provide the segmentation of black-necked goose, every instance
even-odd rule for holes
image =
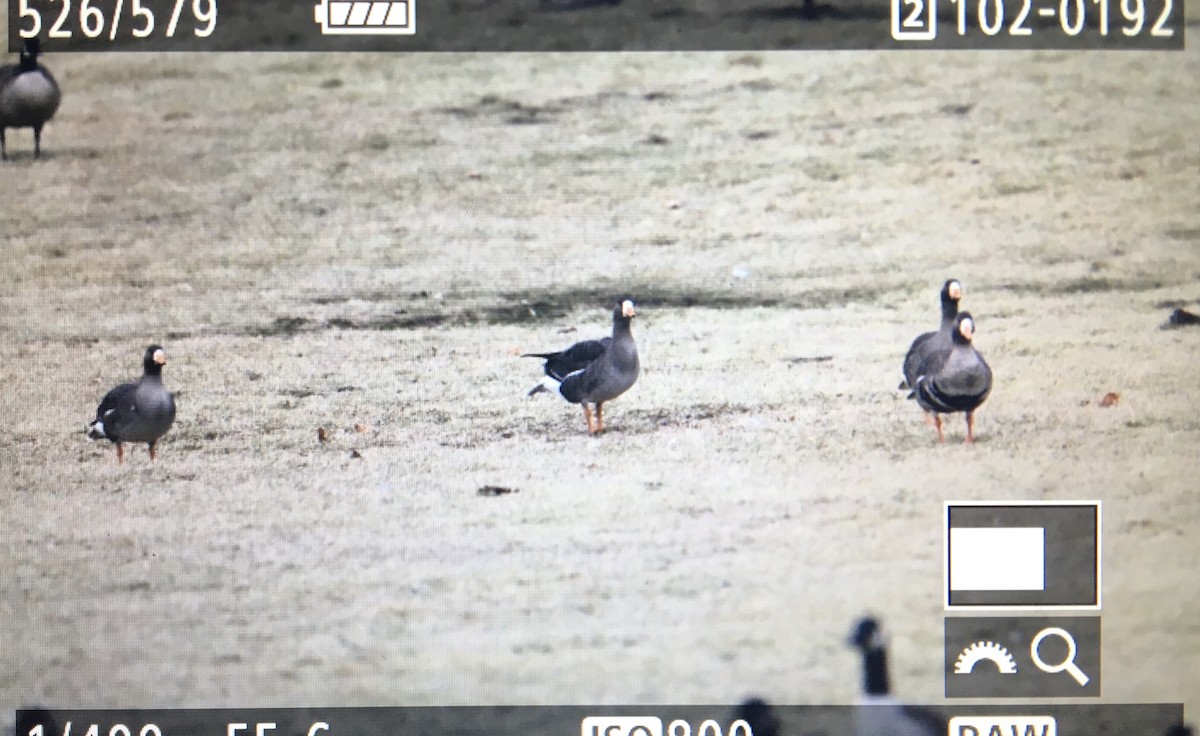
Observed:
[[[904,379],[898,388],[902,390],[911,390],[915,383],[919,367],[929,353],[938,350],[948,348],[962,295],[961,283],[954,278],[946,281],[940,293],[941,307],[941,322],[938,330],[924,333],[915,338],[904,359],[903,368]]]
[[[32,128],[34,132],[35,156],[41,157],[41,135],[44,124],[54,116],[61,101],[61,91],[56,81],[49,71],[38,62],[40,44],[37,38],[26,40],[17,64],[0,67],[0,158],[7,160],[5,128]]]
[[[175,416],[175,404],[173,395],[163,385],[161,373],[166,360],[165,352],[159,345],[151,345],[146,350],[143,363],[144,374],[137,382],[122,384],[112,389],[105,395],[96,412],[96,419],[89,424],[87,434],[90,439],[107,439],[115,443],[119,463],[124,461],[123,442],[144,442],[148,444],[151,460],[156,459],[156,443],[172,426]]]
[[[944,441],[941,414],[965,412],[967,428],[966,443],[974,443],[973,424],[974,411],[987,399],[992,387],[993,376],[989,366],[972,344],[976,324],[968,311],[963,311],[956,317],[950,348],[929,353],[919,369],[913,392],[921,407],[933,414],[939,442]]]
[[[773,707],[760,697],[753,697],[745,700],[734,709],[732,716],[732,723],[740,720],[746,723],[752,736],[779,736],[781,732],[781,723]]]
[[[863,696],[853,715],[853,736],[943,736],[947,733],[948,722],[938,714],[927,709],[902,704],[893,697],[890,690],[887,656],[887,641],[879,624],[874,618],[866,617],[859,621],[850,637],[850,644],[861,652],[863,675]]]
[[[545,378],[529,392],[530,396],[544,390],[557,393],[569,402],[582,404],[589,433],[595,434],[603,430],[602,405],[626,392],[637,380],[640,368],[636,344],[631,333],[631,321],[636,314],[633,301],[623,300],[615,308],[613,314],[613,334],[609,338],[580,342],[561,352],[527,354],[522,357],[537,357],[545,360]],[[595,424],[590,407],[595,404]]]

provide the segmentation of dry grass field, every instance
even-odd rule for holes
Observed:
[[[47,56],[67,95],[35,162],[29,131],[9,132],[10,162],[0,166],[0,520],[0,709],[32,703],[59,707],[731,702],[750,692],[788,703],[850,703],[858,696],[858,660],[843,642],[854,617],[872,610],[893,630],[893,682],[905,698],[936,703],[942,696],[942,502],[949,499],[1101,499],[1105,502],[1104,697],[1107,702],[1180,701],[1200,710],[1200,596],[1191,567],[1200,523],[1200,328],[1160,330],[1173,304],[1200,301],[1200,53],[755,53],[672,55],[181,55]],[[960,417],[942,446],[895,386],[908,341],[937,323],[937,288],[957,276],[997,383],[977,421],[978,444],[965,447]],[[607,433],[587,437],[579,409],[544,395],[526,399],[540,365],[516,355],[608,333],[608,298],[632,294],[643,373],[634,390],[606,407]],[[163,343],[179,416],[154,465],[139,445],[119,467],[108,443],[89,443],[82,432],[105,389],[137,375],[143,349]],[[496,498],[476,494],[489,483],[519,490]]]

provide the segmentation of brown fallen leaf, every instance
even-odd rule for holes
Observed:
[[[317,430],[317,436],[320,443],[324,443],[328,442],[329,438],[329,433],[327,429],[323,427],[319,427]]]
[[[1117,405],[1120,400],[1120,395],[1115,392],[1107,392],[1099,402],[1100,407],[1108,408]]]

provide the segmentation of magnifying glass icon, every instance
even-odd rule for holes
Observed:
[[[1051,674],[1066,672],[1082,687],[1087,685],[1090,679],[1075,663],[1077,648],[1075,640],[1069,632],[1061,628],[1051,627],[1042,630],[1036,635],[1031,644],[1031,657],[1035,665],[1044,672]],[[1043,661],[1040,655],[1039,648],[1043,640],[1052,635],[1063,640],[1067,647],[1067,653],[1061,664],[1049,665]]]

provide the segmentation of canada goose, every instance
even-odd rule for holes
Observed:
[[[863,698],[853,715],[852,736],[945,736],[948,728],[948,722],[936,713],[924,708],[902,705],[891,696],[887,658],[887,642],[878,621],[867,616],[858,622],[848,642],[862,653]]]
[[[772,706],[761,698],[753,697],[745,700],[734,709],[732,716],[732,721],[743,720],[750,728],[750,733],[754,736],[780,736],[781,730],[780,721]]]
[[[164,388],[161,375],[166,359],[164,350],[159,345],[151,345],[145,351],[142,376],[137,382],[118,385],[105,395],[96,412],[96,418],[88,425],[87,436],[93,440],[107,439],[116,444],[118,463],[124,463],[123,442],[147,442],[151,459],[156,459],[156,443],[172,427],[176,409],[173,395]]]
[[[939,442],[944,441],[941,414],[959,412],[965,412],[967,428],[966,443],[974,443],[973,424],[974,411],[987,399],[992,387],[993,376],[989,366],[972,344],[975,330],[975,324],[970,312],[958,313],[951,336],[951,346],[928,354],[919,369],[913,392],[918,403],[927,411],[933,413]]]
[[[602,405],[626,392],[636,382],[640,369],[637,348],[631,332],[631,321],[636,314],[633,301],[625,299],[614,308],[612,337],[580,342],[560,352],[526,354],[522,357],[536,357],[544,360],[545,378],[528,392],[530,396],[543,391],[555,392],[571,403],[582,404],[589,434],[603,431]],[[590,404],[595,404],[595,424],[593,420]]]
[[[41,135],[44,124],[54,116],[61,101],[61,91],[55,79],[47,69],[38,63],[40,52],[40,42],[36,37],[26,40],[17,64],[0,67],[0,158],[7,160],[5,128],[32,128],[34,132],[35,157],[41,157]]]

